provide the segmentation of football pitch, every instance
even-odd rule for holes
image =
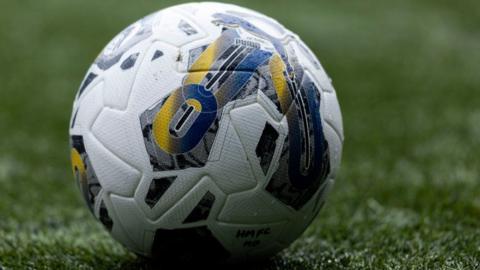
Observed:
[[[303,236],[287,249],[270,260],[238,268],[243,269],[479,269],[480,262],[480,1],[415,0],[395,1],[370,0],[364,1],[323,1],[243,0],[230,2],[257,10],[276,19],[296,33],[311,47],[332,79],[338,95],[344,118],[345,142],[341,169],[325,207]],[[78,191],[70,168],[68,138],[68,127],[73,99],[86,70],[106,43],[123,28],[147,14],[182,1],[112,0],[93,1],[35,0],[0,0],[0,269],[155,269],[159,266],[137,257],[115,242],[87,210]]]

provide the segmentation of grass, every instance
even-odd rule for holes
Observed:
[[[480,1],[470,0],[453,2],[445,0],[365,1],[244,1],[236,2],[258,10],[276,18],[301,36],[312,47],[333,79],[343,110],[346,140],[342,168],[326,207],[302,237],[289,248],[268,262],[258,265],[257,269],[480,269],[480,185],[478,169],[480,162],[480,75]],[[69,169],[67,129],[73,97],[86,69],[106,42],[125,26],[146,14],[169,5],[174,1],[77,1],[43,0],[13,1],[3,0],[0,10],[0,265],[5,269],[150,269],[156,267],[130,253],[112,239],[90,215],[82,203]]]

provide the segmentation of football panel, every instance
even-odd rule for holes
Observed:
[[[168,171],[152,174],[148,177],[144,177],[140,183],[135,194],[135,199],[138,205],[145,214],[147,219],[154,221],[161,217],[164,213],[168,211],[186,194],[194,187],[205,173],[201,171],[189,170],[185,170],[181,171]]]
[[[213,149],[218,149],[218,157],[213,160],[215,155],[211,154],[205,170],[212,178],[220,189],[227,194],[230,194],[254,188],[258,183],[250,165],[248,157],[245,152],[245,148],[239,137],[232,121],[230,112],[225,112],[222,117],[220,128],[225,130],[224,134],[217,134],[213,147]]]
[[[279,22],[274,19],[264,15],[254,10],[227,3],[218,3],[204,2],[192,7],[191,9],[189,4],[183,5],[178,6],[184,10],[188,10],[196,16],[210,16],[221,13],[233,15],[244,18],[256,27],[263,30],[278,39],[282,39],[286,37],[286,30]]]
[[[86,147],[94,169],[98,177],[100,183],[105,191],[124,196],[132,196],[137,186],[141,176],[141,172],[140,172],[126,163],[107,149],[91,134],[87,134],[84,138]]]
[[[142,135],[139,129],[138,117],[134,114],[127,111],[123,111],[113,110],[109,108],[104,108],[98,116],[93,124],[91,132],[101,144],[124,162],[135,168],[136,170],[141,171],[148,169],[148,166],[144,166],[149,162],[143,150],[144,146],[141,139]]]
[[[225,203],[219,216],[217,217],[218,221],[226,223],[249,224],[253,225],[256,224],[262,224],[279,222],[293,216],[293,212],[283,204],[274,198],[260,187],[253,190],[250,190],[229,195]]]
[[[270,169],[276,163],[282,147],[282,140],[286,137],[283,127],[269,115],[257,101],[256,97],[253,97],[254,103],[235,108],[229,113],[232,120],[232,124],[237,133],[249,160],[253,171],[258,182],[263,186],[269,175]],[[264,141],[261,141],[263,135]]]
[[[105,83],[104,102],[107,107],[118,110],[126,110],[128,105],[131,91],[138,71],[142,65],[143,60],[148,57],[147,53],[148,49],[151,44],[151,39],[146,39],[125,51],[119,60],[118,64],[111,67],[104,72]]]
[[[198,183],[183,196],[179,198],[177,202],[164,214],[160,218],[157,223],[161,227],[165,229],[172,229],[176,228],[198,226],[207,224],[209,218],[214,218],[217,212],[222,208],[225,199],[225,195],[216,185],[210,176],[206,175],[199,179]]]
[[[334,179],[328,178],[325,182],[314,195],[312,199],[299,211],[296,213],[296,217],[292,219],[286,224],[285,228],[276,240],[279,244],[287,246],[299,238],[312,223],[317,217],[319,212],[323,207],[328,196],[332,188],[334,183]]]
[[[325,138],[322,116],[320,112],[322,99],[320,91],[312,80],[308,72],[304,72],[302,80],[299,89],[293,101],[285,114],[285,119],[288,124],[288,135],[284,140],[283,148],[281,152],[280,165],[269,181],[266,189],[273,196],[294,209],[299,210],[312,199],[313,196],[325,181],[330,171],[329,143]]]
[[[240,259],[244,261],[250,259],[254,259],[256,252],[265,253],[265,250],[278,251],[277,245],[275,241],[282,232],[286,224],[285,220],[280,222],[261,224],[237,224],[220,222],[216,222],[210,226],[211,230],[216,234],[218,238],[231,253],[232,257],[231,260]]]
[[[104,106],[103,99],[104,84],[102,79],[99,79],[89,87],[87,92],[84,92],[81,99],[77,102],[74,111],[74,115],[71,122],[70,134],[82,134],[82,132],[90,130],[99,113],[100,113]]]
[[[322,112],[323,112],[325,122],[333,128],[342,143],[343,143],[344,137],[343,124],[342,115],[339,104],[337,96],[335,91],[331,92],[324,92],[324,104]]]
[[[197,20],[184,15],[175,7],[168,8],[162,11],[161,20],[154,25],[153,30],[155,39],[160,40],[173,46],[179,48],[188,43],[207,37],[210,34],[202,28],[201,24],[197,23]]]
[[[320,88],[327,92],[331,92],[335,91],[331,83],[331,79],[330,78],[321,64],[319,60],[316,56],[311,50],[297,35],[291,40],[288,43],[292,48],[298,58],[298,61],[302,66],[305,70],[309,71],[313,79],[318,83]]]
[[[198,260],[228,258],[230,253],[211,230],[211,225],[223,205],[225,195],[215,184],[209,176],[204,176],[185,196],[181,197],[175,205],[171,208],[155,222],[156,228],[153,233],[154,237],[151,247],[152,256],[170,261],[171,260]]]
[[[111,193],[110,198],[116,217],[118,217],[118,226],[121,226],[123,230],[131,241],[131,245],[128,248],[138,254],[149,255],[149,250],[145,248],[145,231],[155,231],[156,225],[148,220],[133,198],[122,197]]]

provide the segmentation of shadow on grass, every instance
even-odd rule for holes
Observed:
[[[202,262],[190,263],[179,261],[165,261],[145,258],[143,257],[139,257],[134,261],[124,263],[119,267],[126,270],[131,269],[158,270],[166,270],[189,269],[201,269],[218,270],[222,269],[237,270],[242,270],[247,269],[252,270],[256,270],[279,269],[285,261],[280,255],[271,258],[243,263],[230,263]],[[303,269],[301,266],[299,269]]]

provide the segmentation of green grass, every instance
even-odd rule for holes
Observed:
[[[258,10],[276,18],[301,36],[311,46],[334,81],[343,110],[346,140],[342,168],[326,207],[302,237],[277,257],[258,266],[259,269],[404,269],[480,269],[480,183],[478,166],[480,161],[480,2],[475,0],[453,1],[442,0],[368,1],[245,1],[236,2]],[[127,251],[108,236],[83,205],[70,172],[67,131],[72,101],[84,73],[104,44],[125,26],[146,14],[169,5],[174,1],[69,1],[59,0],[27,1],[1,0],[0,8],[0,264],[5,269],[130,269],[155,267]]]

